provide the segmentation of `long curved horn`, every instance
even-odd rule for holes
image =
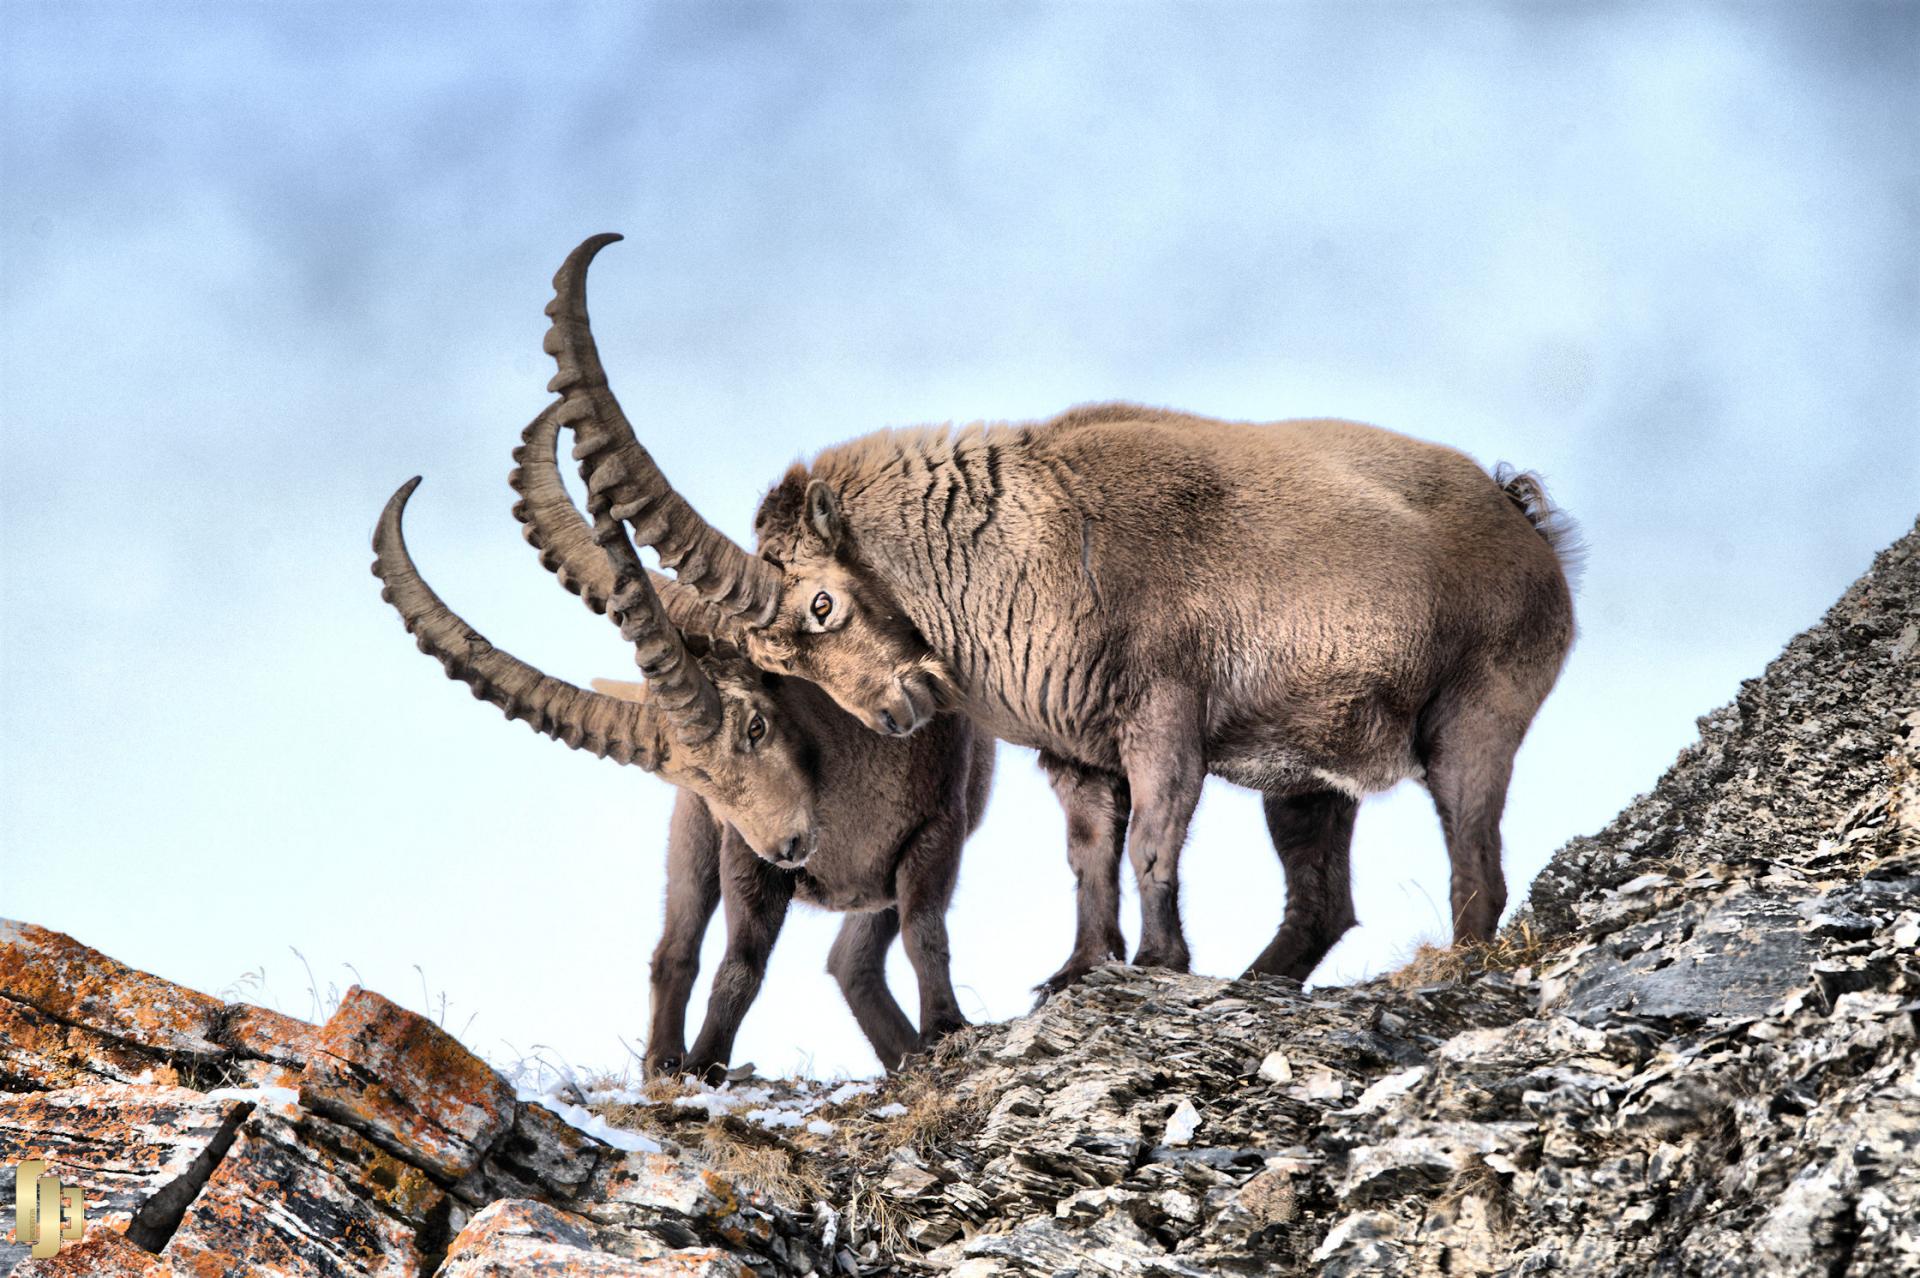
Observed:
[[[690,654],[678,629],[672,624],[622,524],[604,510],[594,518],[593,538],[606,554],[614,571],[614,585],[608,597],[608,614],[619,626],[621,635],[634,646],[636,660],[652,689],[652,700],[666,711],[678,737],[691,745],[710,739],[722,727],[722,712],[717,691]]]
[[[449,677],[468,683],[475,696],[499,707],[505,714],[576,749],[656,771],[661,763],[658,727],[660,708],[651,701],[634,702],[587,691],[548,675],[496,647],[451,611],[420,576],[406,549],[402,525],[404,506],[421,479],[416,477],[400,487],[386,505],[375,530],[373,573],[383,581],[382,597],[395,607],[421,651],[440,660]]]
[[[595,531],[565,490],[558,463],[557,437],[561,428],[557,403],[542,411],[522,432],[522,443],[512,452],[517,465],[509,475],[509,484],[521,498],[512,507],[527,542],[539,552],[540,562],[595,613],[604,613],[617,583],[611,560],[595,541]],[[648,572],[648,578],[672,625],[681,632],[719,640],[743,651],[747,626],[744,620],[701,598],[688,587],[662,574]]]
[[[574,455],[589,486],[589,512],[611,511],[614,517],[632,524],[640,539],[657,549],[663,564],[704,599],[758,627],[770,623],[778,600],[780,576],[768,563],[748,553],[704,521],[674,489],[638,440],[609,386],[590,328],[584,282],[589,264],[601,248],[624,237],[609,233],[588,238],[570,254],[554,277],[555,295],[545,309],[552,323],[542,345],[559,367],[548,388],[563,395],[559,420],[576,431]]]

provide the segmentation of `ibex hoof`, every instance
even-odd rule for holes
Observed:
[[[969,1023],[962,1017],[956,1016],[952,1018],[931,1023],[919,1032],[916,1050],[921,1053],[929,1052],[950,1034],[968,1027]]]
[[[1040,1006],[1050,997],[1083,980],[1087,974],[1107,960],[1103,957],[1097,958],[1076,958],[1071,959],[1058,971],[1035,986],[1036,999],[1035,1006]]]
[[[707,1062],[691,1062],[686,1065],[683,1072],[692,1076],[704,1086],[717,1087],[728,1080],[729,1071],[726,1061],[709,1061]]]
[[[1150,947],[1143,945],[1135,954],[1132,960],[1132,966],[1147,968],[1160,968],[1183,973],[1190,970],[1190,955],[1184,947],[1176,949],[1172,947]]]

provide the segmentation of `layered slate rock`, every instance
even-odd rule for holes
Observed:
[[[293,1125],[276,1116],[257,1112],[243,1125],[232,1149],[160,1253],[176,1275],[223,1278],[237,1269],[279,1275],[412,1275],[426,1272],[417,1230],[348,1177],[321,1146],[303,1141]],[[430,1202],[440,1196],[429,1188],[423,1192]]]
[[[440,1271],[518,1274],[530,1266],[560,1273],[732,1275],[809,1270],[805,1222],[783,1221],[772,1204],[709,1170],[662,1154],[629,1154],[577,1129],[545,1105],[517,1098],[508,1082],[434,1023],[356,986],[321,1028],[252,1005],[226,1004],[174,987],[44,928],[7,924],[0,1012],[31,1031],[9,1039],[0,1100],[0,1163],[39,1156],[86,1197],[88,1237],[48,1260],[28,1260],[25,1245],[0,1240],[0,1272],[165,1275],[423,1275]],[[116,982],[151,999],[146,1011],[112,992]]]
[[[173,1272],[164,1261],[111,1229],[89,1230],[84,1240],[63,1246],[55,1257],[40,1259],[27,1257],[11,1272],[15,1278],[173,1278]],[[0,1274],[7,1271],[9,1261],[0,1258]]]
[[[962,1275],[1467,1274],[1893,1275],[1920,1272],[1920,530],[1915,530],[1703,730],[1666,776],[1606,829],[1559,852],[1500,945],[1345,990],[1103,967],[1029,1017],[964,1032],[877,1092],[748,1079],[733,1093],[624,1097],[610,1114],[649,1129],[662,1149],[618,1150],[523,1096],[427,1020],[356,988],[325,1027],[175,989],[56,934],[22,924],[0,927],[0,1156],[47,1155],[91,1196],[89,1237],[19,1273],[222,1274]],[[718,1166],[783,1168],[780,1191]]]
[[[301,1102],[308,1108],[350,1123],[393,1151],[451,1182],[473,1171],[482,1156],[514,1122],[514,1095],[506,1081],[441,1027],[357,986],[350,989],[319,1037],[318,1047],[300,1081]]]
[[[11,1168],[28,1159],[43,1159],[56,1169],[63,1183],[83,1189],[90,1226],[101,1229],[153,1233],[194,1196],[233,1138],[234,1130],[251,1107],[246,1103],[169,1085],[143,1084],[122,1086],[98,1085],[0,1096],[0,1168]],[[26,1247],[0,1240],[0,1270],[26,1257]]]
[[[162,1051],[202,1057],[219,1057],[226,1049],[217,1037],[226,1011],[221,1001],[128,967],[61,934],[34,925],[0,920],[0,987],[11,1000],[24,1003],[61,1022],[84,1027]]]
[[[67,936],[31,924],[0,920],[0,1091],[53,1089],[106,1081],[286,1086],[310,1058],[318,1041],[316,1028],[273,1010],[242,1003],[225,1003],[130,967]]]
[[[737,1259],[716,1247],[670,1248],[643,1234],[626,1234],[597,1227],[595,1222],[535,1201],[502,1198],[477,1214],[450,1247],[438,1278],[513,1278],[532,1273],[564,1278],[742,1278],[749,1272]]]
[[[0,1089],[19,1090],[69,1087],[105,1081],[130,1082],[166,1068],[161,1054],[87,1027],[64,1022],[24,1002],[0,996]]]

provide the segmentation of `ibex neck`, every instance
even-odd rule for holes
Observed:
[[[999,735],[1031,744],[1054,745],[1074,735],[1081,707],[1060,697],[1072,665],[1101,629],[1093,613],[1103,609],[1096,585],[1082,569],[1085,529],[1094,512],[1081,510],[1075,477],[1035,447],[1033,425],[896,430],[862,438],[818,457],[811,472],[834,487],[857,553],[892,589],[900,605],[959,679],[971,714]]]

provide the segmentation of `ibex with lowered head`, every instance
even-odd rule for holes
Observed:
[[[944,716],[908,741],[869,732],[813,684],[768,674],[763,681],[781,716],[805,745],[804,761],[814,785],[815,847],[804,862],[788,871],[765,861],[703,800],[699,785],[683,785],[675,803],[669,840],[665,926],[652,960],[652,1016],[645,1063],[655,1073],[684,1064],[696,1073],[727,1065],[738,1024],[758,989],[790,898],[848,913],[827,962],[883,1066],[894,1070],[906,1055],[964,1024],[951,985],[945,917],[965,842],[980,820],[991,784],[995,742],[957,714]],[[557,425],[545,412],[526,429],[510,482],[521,498],[513,510],[544,564],[594,612],[604,612],[616,589],[612,566],[564,490],[555,453]],[[729,945],[712,984],[707,1016],[690,1056],[683,1051],[685,1010],[698,969],[700,945],[717,903],[726,901]],[[740,625],[693,600],[685,588],[660,578],[657,591],[691,643],[721,654],[733,649]],[[917,1033],[886,988],[883,961],[894,936],[901,935],[921,988],[920,1027]],[[645,695],[644,686],[595,680],[595,688],[620,696]]]
[[[977,825],[990,783],[994,743],[951,714],[909,742],[869,733],[811,683],[762,673],[720,642],[678,632],[662,594],[682,617],[700,618],[705,608],[668,580],[656,590],[633,557],[628,577],[565,521],[577,520],[552,464],[551,413],[528,427],[529,461],[537,470],[542,437],[551,485],[520,481],[528,524],[567,548],[554,563],[593,606],[613,614],[641,658],[648,682],[617,686],[617,695],[586,691],[543,673],[494,646],[446,607],[419,574],[406,548],[401,517],[417,478],[395,492],[376,528],[374,572],[420,647],[502,712],[576,748],[654,771],[680,787],[670,834],[667,927],[654,956],[652,1017],[646,1059],[649,1072],[723,1072],[741,1020],[759,990],[773,944],[793,898],[848,912],[828,965],[885,1068],[896,1069],[907,1054],[963,1024],[950,981],[945,915],[965,838]],[[704,930],[720,898],[727,902],[728,941],[694,1050],[684,1051],[684,1020]],[[886,950],[901,933],[922,991],[918,1032],[888,991],[883,971]]]
[[[1505,903],[1499,828],[1514,753],[1559,672],[1573,635],[1566,527],[1532,476],[1491,477],[1462,453],[1365,425],[1331,419],[1252,425],[1120,404],[1081,408],[1040,423],[882,431],[824,451],[774,487],[756,518],[764,560],[728,544],[672,490],[613,403],[587,330],[583,275],[593,255],[616,235],[586,241],[556,276],[555,334],[568,334],[557,379],[594,511],[626,520],[699,595],[744,622],[746,650],[757,664],[815,681],[876,730],[909,734],[954,699],[984,732],[1038,748],[1070,810],[1070,851],[1081,888],[1080,935],[1053,988],[1118,952],[1117,863],[1123,836],[1140,885],[1143,927],[1135,962],[1184,969],[1189,961],[1177,904],[1177,859],[1207,773],[1260,790],[1289,891],[1283,922],[1251,970],[1304,978],[1353,921],[1348,853],[1358,799],[1409,776],[1423,779],[1439,812],[1453,869],[1452,910],[1456,940],[1489,937]]]

